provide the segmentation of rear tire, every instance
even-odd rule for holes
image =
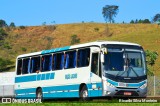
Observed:
[[[89,100],[87,87],[85,86],[83,86],[80,92],[80,100],[83,101],[88,101]]]
[[[43,98],[42,90],[43,89],[39,88],[36,93],[36,99],[41,99],[42,102]]]

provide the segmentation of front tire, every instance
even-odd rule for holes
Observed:
[[[85,101],[89,100],[87,87],[85,86],[83,86],[80,92],[80,99],[81,101]]]

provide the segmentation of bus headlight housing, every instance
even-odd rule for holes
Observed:
[[[108,82],[106,82],[106,85],[113,88],[114,87],[116,87],[114,85]]]
[[[139,88],[143,89],[147,87],[147,82],[146,82]]]

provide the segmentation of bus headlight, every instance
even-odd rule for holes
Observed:
[[[143,89],[147,87],[147,82],[146,82],[139,88]]]
[[[115,86],[108,82],[106,82],[106,85],[113,88],[114,86],[115,88]]]

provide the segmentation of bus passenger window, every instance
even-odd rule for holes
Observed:
[[[65,55],[65,64],[64,68],[68,69],[69,68],[75,68],[76,66],[76,51],[69,51],[71,52],[66,52]]]
[[[41,64],[42,68],[42,72],[47,71],[53,70],[52,69],[52,55],[44,55],[46,56],[42,56],[42,66]]]
[[[56,53],[58,54],[54,54],[54,60],[56,61],[54,61],[56,65],[53,66],[55,66],[55,70],[59,70],[63,69],[64,65],[64,53]]]
[[[89,65],[90,57],[90,49],[88,48],[86,49],[84,49],[78,50],[78,54],[77,63],[77,67],[84,67]]]
[[[40,57],[32,57],[31,62],[31,71],[29,72],[33,73],[38,72],[36,73],[40,72]]]
[[[17,68],[17,75],[21,75],[22,71],[22,59],[18,59]]]
[[[23,59],[23,65],[22,74],[25,74],[30,73],[31,66],[31,62],[29,58],[27,59]]]
[[[56,54],[53,54],[52,59],[52,70],[56,70]]]
[[[94,74],[99,75],[98,66],[98,53],[93,53],[92,56],[91,71],[91,72],[96,73]]]

